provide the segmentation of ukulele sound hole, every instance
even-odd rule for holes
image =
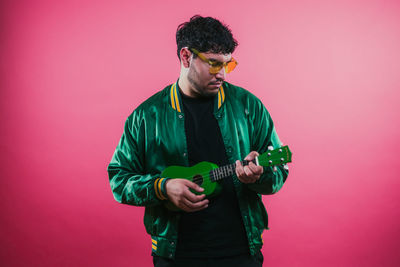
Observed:
[[[193,178],[193,182],[200,186],[203,182],[203,178],[202,176],[198,174],[199,175],[195,175]]]

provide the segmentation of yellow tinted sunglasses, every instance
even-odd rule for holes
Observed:
[[[224,62],[216,61],[208,59],[202,54],[197,50],[193,48],[189,48],[189,50],[190,50],[195,54],[204,62],[209,64],[210,68],[209,70],[210,74],[216,74],[223,68],[224,68],[226,73],[229,73],[234,70],[238,63],[234,58],[230,58],[232,59],[228,62]]]

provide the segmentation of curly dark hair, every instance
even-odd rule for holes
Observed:
[[[227,26],[216,19],[211,17],[203,17],[199,15],[195,15],[190,20],[179,25],[176,32],[177,52],[178,58],[180,58],[180,50],[184,47],[194,48],[201,52],[207,52],[228,54],[233,52],[238,44],[237,42],[233,37],[231,31]]]

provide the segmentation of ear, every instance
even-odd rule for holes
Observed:
[[[189,68],[191,59],[192,58],[192,54],[190,50],[186,47],[183,47],[180,51],[180,59],[182,63],[185,68]]]

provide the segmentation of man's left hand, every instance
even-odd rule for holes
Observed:
[[[236,174],[239,180],[244,183],[253,183],[257,181],[260,177],[263,172],[263,167],[261,166],[257,166],[252,162],[250,162],[256,158],[259,154],[255,151],[251,151],[246,157],[245,160],[250,161],[248,165],[247,166],[243,166],[239,160],[236,161]]]

